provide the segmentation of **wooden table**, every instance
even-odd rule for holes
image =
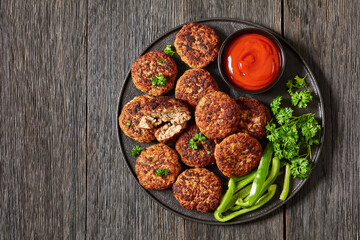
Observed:
[[[255,1],[251,0],[175,1],[162,0],[146,1],[75,0],[71,1],[11,1],[1,0],[0,5],[0,112],[0,239],[95,239],[330,239],[359,239],[360,231],[359,197],[360,193],[360,129],[359,125],[360,113],[360,43],[360,2],[355,0],[301,1],[282,0]],[[299,51],[315,74],[325,101],[327,133],[324,149],[320,162],[308,182],[292,200],[283,207],[263,218],[246,224],[227,227],[205,225],[185,220],[165,210],[141,191],[126,166],[120,154],[117,132],[117,110],[120,91],[124,79],[132,63],[147,45],[157,37],[175,26],[194,20],[212,17],[232,17],[261,24],[281,34]]]

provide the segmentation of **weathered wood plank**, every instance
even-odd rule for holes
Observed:
[[[359,37],[360,33],[359,27],[360,17],[359,11],[360,7],[359,1],[337,1],[285,1],[284,10],[284,35],[297,49],[309,64],[317,79],[324,97],[326,109],[327,139],[324,146],[324,154],[309,181],[287,205],[286,216],[286,239],[358,239],[360,234],[359,200],[360,192],[359,186],[360,178],[360,162],[358,161],[360,152],[360,133],[358,123],[360,115],[359,109],[360,99],[359,91],[360,85],[358,78],[360,71],[359,57],[360,53]]]
[[[120,154],[117,132],[117,106],[121,86],[132,63],[149,43],[168,30],[187,21],[211,17],[235,17],[263,24],[279,32],[281,31],[281,2],[277,1],[273,6],[271,1],[260,2],[261,8],[249,0],[243,3],[216,1],[208,2],[188,1],[177,2],[169,1],[126,1],[119,3],[104,1],[90,1],[89,5],[88,66],[88,114],[88,175],[87,179],[88,191],[88,217],[87,222],[88,238],[147,239],[231,239],[239,237],[256,238],[265,234],[275,239],[281,239],[283,235],[282,221],[283,217],[281,209],[261,220],[240,226],[226,227],[209,226],[188,221],[176,216],[159,206],[141,191],[128,170]]]
[[[36,1],[2,1],[0,13],[0,99],[0,131],[0,239],[63,239],[85,238],[86,198],[86,95],[86,47],[85,43],[86,31],[86,5],[84,1],[58,1],[54,3],[42,3]]]
[[[88,70],[89,79],[88,84],[88,144],[89,148],[88,159],[88,217],[87,222],[89,239],[97,238],[106,239],[182,239],[183,219],[177,217],[163,209],[145,195],[137,185],[136,181],[130,173],[120,154],[120,149],[117,132],[117,109],[121,86],[132,63],[147,44],[164,31],[176,25],[171,19],[175,10],[174,3],[168,3],[164,1],[158,4],[151,3],[147,1],[123,1],[118,3],[107,1],[89,1]]]

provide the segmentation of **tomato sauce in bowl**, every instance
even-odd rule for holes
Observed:
[[[233,34],[227,39],[225,41],[220,52],[219,65],[220,71],[226,81],[236,88],[243,91],[255,93],[263,92],[271,88],[275,84],[282,74],[284,66],[283,67],[284,58],[280,43],[271,35],[256,29],[244,29]]]

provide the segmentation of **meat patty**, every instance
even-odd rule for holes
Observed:
[[[146,129],[138,127],[140,120],[144,115],[143,109],[154,97],[145,95],[143,96],[138,96],[129,102],[125,104],[123,108],[119,117],[119,125],[124,134],[129,137],[137,141],[142,142],[150,142],[154,140],[156,135],[154,135],[155,129]]]
[[[150,142],[156,138],[159,142],[168,143],[175,141],[182,131],[186,129],[187,121],[191,118],[191,114],[186,104],[179,100],[165,96],[155,97],[145,95],[136,97],[125,105],[124,106],[119,117],[119,124],[124,134],[133,139],[140,142]]]
[[[179,154],[182,161],[187,165],[191,167],[204,167],[210,164],[214,164],[215,160],[214,156],[215,144],[213,140],[207,139],[196,144],[197,149],[192,149],[189,144],[189,142],[195,135],[200,133],[200,131],[196,125],[191,125],[178,139],[175,148]]]
[[[172,58],[162,51],[151,51],[141,56],[132,64],[131,71],[132,78],[135,85],[138,89],[151,95],[157,96],[162,95],[170,91],[174,86],[175,80],[177,73],[177,67],[175,62]],[[158,76],[159,74],[163,75],[166,79],[166,83],[163,85],[158,85],[154,86],[152,82],[152,78]]]
[[[191,110],[194,110],[200,99],[205,95],[210,92],[219,91],[219,88],[217,83],[207,70],[200,69],[192,69],[188,70],[178,79],[175,90],[175,97],[184,101],[190,106]]]
[[[221,182],[219,178],[212,172],[204,168],[187,169],[179,175],[176,181],[173,185],[172,189],[175,197],[179,202],[181,206],[187,209],[192,210],[196,209],[197,211],[205,213],[215,209],[218,205],[221,197]]]
[[[211,62],[215,60],[219,52],[220,42],[219,38],[213,29],[206,25],[201,25],[197,23],[190,23],[183,26],[181,30],[177,33],[176,38],[174,44],[177,52],[181,58],[181,60],[187,64],[192,68],[203,68]]]
[[[141,118],[139,122],[138,127],[142,129],[155,129],[154,134],[156,139],[160,142],[165,143],[169,143],[175,141],[176,139],[187,126],[187,121],[191,119],[191,114],[186,104],[179,100],[165,96],[162,96],[151,99],[144,107],[144,114]]]
[[[240,118],[240,108],[232,98],[226,94],[220,91],[216,91],[208,94],[201,98],[196,108],[195,115],[196,124],[200,130],[207,138],[212,139],[222,139],[229,135],[233,133],[237,130]]]
[[[243,97],[239,97],[236,101],[239,106],[241,111],[240,115],[240,119],[238,127],[238,131],[246,133],[251,136],[259,140],[265,136],[266,132],[266,128],[267,122],[271,120],[271,116],[270,111],[264,104],[259,101],[255,99],[251,99]]]
[[[225,176],[230,177],[240,177],[246,175],[251,172],[254,168],[258,166],[261,159],[262,152],[262,148],[260,143],[254,138],[245,133],[239,133],[226,137],[221,143],[216,145],[215,150],[215,157],[217,165],[219,169]]]
[[[175,181],[181,170],[181,165],[176,151],[166,145],[160,143],[149,147],[142,151],[139,157],[137,158],[135,166],[135,171],[140,183],[144,188],[148,189],[157,190],[161,190],[166,189],[171,187]]]

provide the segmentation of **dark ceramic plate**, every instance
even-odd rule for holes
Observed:
[[[308,108],[301,110],[294,108],[294,115],[310,112],[315,113],[317,118],[323,129],[320,138],[320,145],[312,149],[312,161],[314,168],[318,160],[324,139],[324,125],[325,121],[323,101],[315,79],[308,66],[289,44],[276,33],[266,28],[282,43],[285,52],[286,64],[284,72],[281,78],[277,84],[267,92],[255,95],[242,93],[230,88],[223,80],[220,75],[217,65],[217,61],[211,62],[206,68],[217,81],[221,90],[233,97],[237,98],[241,96],[258,99],[268,105],[276,97],[280,95],[284,97],[284,103],[290,103],[285,84],[288,79],[292,79],[295,75],[304,76],[307,74],[307,81],[314,97]],[[277,179],[276,183],[278,184],[277,193],[273,199],[265,205],[255,211],[239,216],[231,221],[225,223],[221,223],[215,220],[212,212],[206,214],[188,210],[181,207],[174,197],[171,189],[161,191],[145,190],[139,185],[148,195],[161,205],[175,214],[187,219],[203,223],[221,225],[229,225],[247,222],[263,216],[282,206],[285,202],[278,200],[283,184],[283,175]],[[222,43],[230,34],[238,30],[251,27],[254,28],[266,29],[263,27],[255,24],[234,19],[209,19],[197,21],[198,23],[207,25],[214,29],[219,36]],[[129,168],[132,175],[137,179],[135,172],[135,165],[136,157],[131,157],[131,150],[134,145],[139,145],[145,147],[153,144],[155,142],[147,144],[139,143],[129,138],[123,134],[118,125],[118,133],[122,155]],[[123,106],[136,96],[145,94],[137,89],[132,82],[130,70],[127,75],[121,90],[117,116],[119,116]],[[157,39],[147,47],[141,55],[147,52],[155,50],[163,50],[167,44],[173,45],[176,34],[183,26],[178,26]],[[290,192],[287,200],[294,196],[307,180],[291,179],[291,185]],[[223,186],[223,194],[227,188],[228,178],[222,175],[215,165],[206,167],[221,178]],[[176,53],[173,57],[177,64],[179,72],[177,78],[188,68],[180,59]],[[167,95],[174,96],[174,90]],[[262,145],[266,144],[266,140],[262,140]],[[183,165],[183,169],[189,168]]]

